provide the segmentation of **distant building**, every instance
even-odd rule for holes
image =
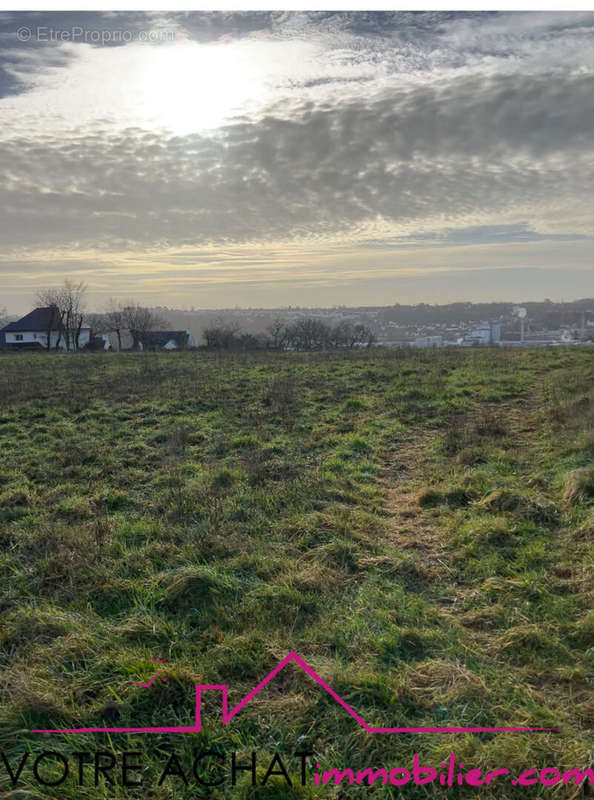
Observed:
[[[501,324],[498,322],[482,322],[469,333],[459,338],[457,343],[462,346],[468,347],[475,346],[487,346],[501,343]]]
[[[4,341],[4,347],[12,349],[55,349],[66,350],[66,340],[65,331],[56,305],[36,308],[19,320],[7,324],[1,331]],[[91,337],[91,328],[86,326],[80,328],[78,335],[78,345],[79,349],[87,346]]]
[[[443,337],[440,335],[426,335],[424,336],[419,336],[415,338],[414,345],[416,347],[422,348],[431,347],[441,347],[443,344]]]
[[[500,342],[501,338],[501,324],[498,322],[483,322],[471,333],[471,338],[477,339],[479,344],[484,345],[496,344]]]
[[[154,331],[142,333],[135,331],[131,331],[134,340],[138,342],[138,348],[142,350],[182,350],[194,346],[194,339],[189,329],[184,331]]]
[[[501,340],[501,322],[489,322],[491,334],[490,344],[498,344]]]

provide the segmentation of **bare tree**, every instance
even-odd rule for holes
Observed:
[[[270,347],[275,350],[282,350],[286,348],[288,339],[288,329],[286,324],[282,320],[277,318],[270,325],[267,329],[267,332],[269,336]]]
[[[207,349],[227,350],[238,349],[238,344],[240,335],[238,326],[234,324],[230,325],[226,325],[222,324],[216,324],[204,329],[202,333]]]
[[[52,346],[51,335],[55,331],[57,335],[55,345],[55,349],[59,348],[63,330],[63,319],[61,289],[55,288],[47,288],[39,291],[37,295],[37,302],[42,306],[48,307],[50,311],[46,318],[46,328],[45,332],[46,340],[46,348],[49,352]]]
[[[357,345],[361,346],[365,345],[369,347],[375,342],[376,338],[372,330],[367,326],[362,323],[353,323],[349,321],[345,320],[338,323],[331,331],[331,338],[332,346],[338,348],[344,347],[353,348]]]
[[[69,349],[68,344],[75,351],[79,351],[80,334],[84,321],[86,285],[82,282],[75,284],[67,280],[64,286],[64,290],[66,302],[66,321],[65,330],[67,337],[67,349]]]
[[[133,340],[133,347],[137,349],[146,345],[147,335],[150,331],[162,329],[166,328],[167,322],[163,316],[151,309],[138,305],[127,305],[123,310],[125,323],[125,327],[129,330]]]
[[[93,343],[94,337],[99,336],[104,337],[112,331],[111,325],[109,323],[106,313],[88,313],[85,317],[85,321],[91,330],[90,344]]]
[[[51,334],[53,330],[57,330],[57,336],[55,348],[59,348],[63,335],[67,351],[77,351],[79,347],[80,332],[84,322],[86,285],[82,282],[76,283],[67,278],[61,288],[47,288],[38,292],[37,299],[40,305],[50,307],[55,312],[48,315],[47,345],[48,351],[51,347]]]
[[[324,321],[314,318],[305,318],[295,321],[288,329],[288,334],[287,339],[288,343],[293,349],[300,350],[319,350],[328,348],[330,345],[330,339],[331,329]]]
[[[108,303],[105,315],[104,315],[109,332],[113,332],[116,334],[118,343],[118,351],[122,350],[122,332],[127,329],[127,323],[126,306],[112,298]],[[132,304],[128,304],[128,307],[132,308]]]
[[[369,348],[373,346],[377,341],[377,337],[373,330],[367,326],[361,323],[354,325],[356,338],[355,338],[350,345],[352,347],[356,344],[364,345]]]

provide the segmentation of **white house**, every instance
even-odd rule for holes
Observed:
[[[2,330],[5,347],[13,349],[48,349],[48,335],[49,337],[49,349],[55,349],[66,350],[66,341],[65,332],[57,309],[54,305],[35,309],[19,320],[8,324]],[[91,340],[91,331],[90,327],[82,326],[78,338],[78,349],[84,348]]]

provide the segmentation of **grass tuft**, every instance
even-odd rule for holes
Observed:
[[[594,466],[589,466],[572,471],[565,479],[563,497],[565,502],[572,505],[594,500]]]

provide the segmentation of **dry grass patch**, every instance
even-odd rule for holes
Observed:
[[[571,532],[571,538],[575,540],[581,540],[588,543],[594,541],[594,514],[588,518],[577,528]]]
[[[563,495],[564,501],[570,505],[585,502],[594,499],[594,466],[588,466],[572,471],[565,479]]]
[[[547,524],[553,524],[557,522],[559,517],[558,512],[554,505],[543,500],[539,500],[505,489],[493,490],[483,498],[478,505],[483,509],[496,512],[514,512],[534,521]]]
[[[489,695],[489,690],[483,679],[465,666],[459,663],[441,659],[425,661],[410,668],[407,674],[407,687],[410,694],[420,700],[428,699],[433,703],[450,703],[486,699]]]
[[[502,605],[498,604],[474,610],[468,611],[460,617],[460,621],[463,626],[470,629],[481,630],[492,630],[503,626],[505,619],[505,610]]]
[[[496,643],[497,650],[511,662],[520,665],[553,665],[560,657],[567,662],[572,661],[569,649],[560,641],[556,632],[551,626],[543,624],[531,624],[527,623],[511,627],[499,637]]]

